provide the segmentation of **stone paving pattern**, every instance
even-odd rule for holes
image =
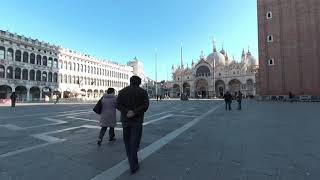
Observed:
[[[320,120],[319,115],[320,103],[279,103],[248,101],[244,102],[242,111],[224,111],[223,101],[190,101],[186,102],[174,101],[151,102],[150,109],[146,115],[145,122],[152,122],[144,126],[141,150],[149,146],[154,142],[217,106],[221,106],[217,110],[204,117],[196,124],[150,156],[141,162],[140,172],[132,176],[127,170],[116,180],[211,180],[215,179],[226,180],[320,180],[320,143],[319,134]],[[67,118],[71,116],[95,121],[98,117],[91,111],[93,104],[83,105],[45,105],[23,106],[13,109],[6,107],[0,107],[0,179],[5,180],[65,180],[88,180],[116,165],[126,158],[121,130],[116,131],[117,141],[112,143],[105,141],[100,148],[96,146],[97,135],[99,130],[94,128],[78,128],[56,133],[49,135],[65,141],[38,148],[6,157],[1,156],[6,153],[46,143],[45,141],[34,138],[32,135],[85,125],[97,126],[97,122]],[[38,128],[33,126],[51,124],[42,117],[50,117],[65,121],[66,123]],[[16,130],[5,127],[8,123],[26,129]],[[155,122],[151,121],[169,114],[173,115]],[[62,111],[74,111],[67,113],[62,113]]]

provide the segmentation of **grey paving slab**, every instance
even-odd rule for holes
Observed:
[[[320,104],[314,103],[270,103],[250,101],[245,101],[243,111],[225,111],[223,107],[205,117],[192,127],[153,153],[141,162],[141,169],[136,175],[130,175],[128,170],[117,179],[123,180],[132,179],[142,180],[153,179],[178,180],[183,179],[190,180],[199,179],[203,180],[224,179],[254,180],[259,179],[275,180],[298,179],[316,180],[320,179],[320,149],[319,130],[320,122],[318,117]],[[96,147],[96,140],[99,129],[91,128],[78,128],[48,135],[54,138],[65,139],[65,141],[45,146],[4,158],[0,159],[0,180],[13,179],[17,180],[68,179],[79,179],[88,180],[115,166],[126,158],[121,130],[116,131],[117,142],[109,143],[106,138],[101,147]],[[49,105],[21,106],[15,109],[0,107],[0,154],[9,151],[26,148],[46,142],[35,138],[31,135],[44,133],[87,125],[97,126],[97,122],[89,122],[67,118],[68,114],[86,119],[98,119],[91,110],[93,104],[76,105]],[[146,149],[162,138],[190,122],[218,105],[222,101],[165,101],[159,102],[151,101],[150,109],[146,114],[145,122],[152,122],[144,127],[141,149]],[[8,123],[24,127],[49,123],[41,117],[53,117],[68,122],[63,124],[31,129],[15,130],[1,126]],[[153,122],[153,120],[172,113],[173,116]],[[87,114],[78,114],[83,110],[87,111]],[[232,108],[236,108],[235,103]]]

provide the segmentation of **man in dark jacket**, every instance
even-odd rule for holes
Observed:
[[[130,166],[131,173],[135,173],[139,168],[137,153],[139,148],[142,135],[142,128],[143,124],[144,114],[147,110],[149,106],[149,100],[147,92],[143,89],[138,86],[141,84],[141,79],[137,76],[132,76],[130,79],[130,86],[123,89],[119,92],[117,100],[117,108],[121,113],[121,118],[123,129],[123,135],[126,151]]]
[[[241,91],[239,91],[236,98],[238,103],[238,110],[241,110],[242,108],[242,104],[241,106],[242,100],[243,93],[242,95]]]
[[[225,95],[224,94],[225,106],[226,111],[227,110],[231,110],[232,96],[228,91],[227,91]]]

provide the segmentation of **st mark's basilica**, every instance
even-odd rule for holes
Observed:
[[[192,98],[205,98],[222,97],[226,91],[228,91],[233,94],[236,92],[241,91],[244,96],[256,96],[256,83],[258,68],[258,60],[253,56],[249,50],[246,53],[243,49],[241,57],[241,61],[237,62],[234,58],[229,57],[225,50],[223,49],[219,52],[216,47],[215,43],[213,43],[213,51],[208,56],[204,56],[202,51],[200,58],[196,62],[192,61],[191,67],[185,67],[181,57],[181,65],[177,67],[173,65],[172,70],[173,81],[170,83],[171,88],[170,95],[172,97],[179,97],[182,93]]]

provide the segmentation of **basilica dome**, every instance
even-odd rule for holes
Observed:
[[[251,55],[247,57],[247,65],[250,66],[254,65],[258,65],[258,60],[257,62],[256,58]]]
[[[225,65],[225,57],[222,53],[218,52],[215,52],[211,53],[211,54],[207,56],[207,61],[211,64],[215,64],[216,66],[219,65]]]

